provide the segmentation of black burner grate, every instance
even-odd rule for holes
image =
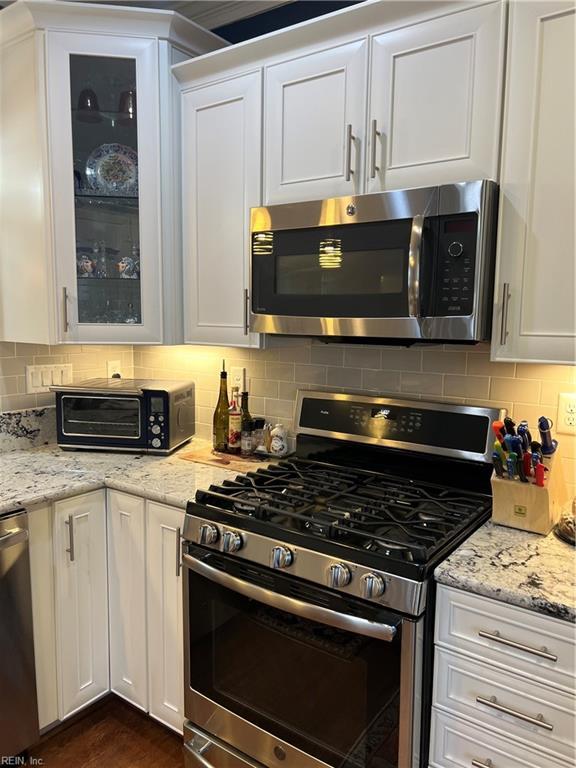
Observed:
[[[309,537],[330,539],[354,548],[368,551],[389,558],[416,563],[426,563],[440,550],[489,507],[489,499],[484,496],[391,475],[298,459],[294,459],[254,471],[197,493],[197,502],[225,509],[241,517],[248,517],[264,522],[281,537],[281,530],[290,529]]]

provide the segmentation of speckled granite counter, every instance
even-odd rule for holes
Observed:
[[[79,494],[105,486],[137,495],[178,507],[185,508],[187,501],[193,498],[196,490],[235,476],[237,472],[182,460],[176,454],[166,458],[150,456],[114,453],[65,452],[54,446],[17,451],[0,454],[0,512],[20,505],[28,507],[41,503]],[[195,440],[191,445],[205,445],[204,441]]]
[[[546,537],[514,529],[487,523],[476,532],[436,569],[435,576],[437,582],[571,622],[576,622],[576,550],[568,544],[561,541],[552,533]]]

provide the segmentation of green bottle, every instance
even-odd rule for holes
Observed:
[[[213,450],[220,452],[227,452],[229,417],[229,407],[227,389],[227,373],[225,369],[225,360],[223,360],[222,370],[220,376],[220,389],[218,401],[214,412],[213,421]]]

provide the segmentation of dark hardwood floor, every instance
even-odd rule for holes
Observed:
[[[183,768],[183,753],[182,738],[115,696],[111,696],[72,723],[44,736],[38,745],[29,751],[30,763],[50,768]],[[38,763],[39,757],[44,762]]]

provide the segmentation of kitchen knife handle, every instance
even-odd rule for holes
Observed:
[[[408,312],[410,317],[420,317],[420,268],[421,254],[422,236],[424,221],[424,215],[418,214],[412,218],[412,226],[409,247],[408,272]]]
[[[503,283],[502,306],[501,327],[500,332],[500,343],[502,346],[506,344],[507,336],[509,335],[507,330],[509,301],[511,297],[509,283]]]

